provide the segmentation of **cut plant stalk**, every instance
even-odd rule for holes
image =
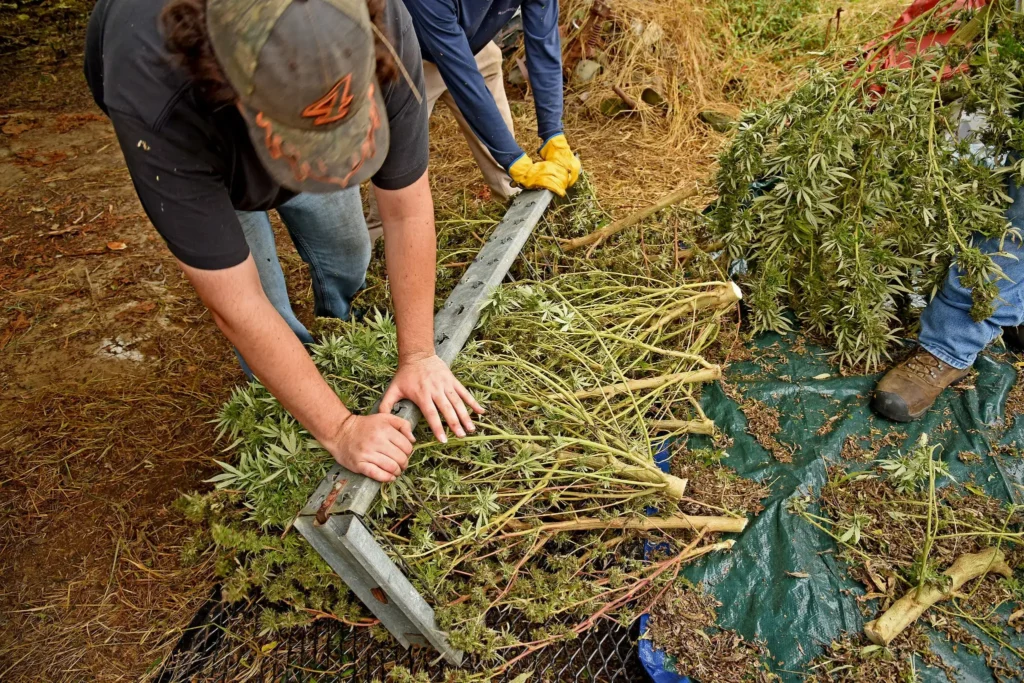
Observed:
[[[695,297],[681,304],[668,312],[651,327],[649,331],[656,332],[662,330],[665,326],[681,317],[706,308],[719,308],[732,305],[742,299],[742,292],[736,283],[729,282],[715,291]]]
[[[966,583],[992,573],[1008,578],[1013,575],[1012,569],[1007,565],[1004,553],[998,548],[994,547],[980,553],[961,555],[942,575],[948,579],[948,584],[944,586],[927,586],[912,589],[897,601],[878,618],[865,624],[864,631],[871,642],[877,645],[886,646],[915,621],[930,607],[940,601],[950,598]]]
[[[649,424],[654,430],[677,433],[685,433],[707,435],[713,435],[715,430],[715,425],[713,421],[709,419],[703,419],[701,420],[655,420],[649,421]]]
[[[688,483],[686,479],[682,479],[662,471],[653,465],[645,466],[632,465],[624,463],[610,453],[603,455],[577,456],[568,456],[579,465],[603,471],[607,470],[617,475],[639,483],[649,483],[664,487],[661,494],[673,500],[681,500],[685,494]]]
[[[684,530],[730,533],[740,533],[745,530],[748,522],[747,517],[704,516],[688,515],[675,515],[667,517],[650,517],[619,519],[580,518],[559,522],[545,523],[538,526],[531,526],[526,522],[517,520],[512,526],[531,532],[552,533],[563,531],[610,530],[642,530],[646,531],[675,529]]]
[[[572,395],[578,399],[585,399],[601,397],[608,398],[624,393],[632,393],[650,389],[655,389],[670,385],[681,383],[702,383],[720,380],[722,376],[720,365],[696,371],[680,373],[674,373],[646,379],[640,379],[602,387],[592,390],[577,391]]]

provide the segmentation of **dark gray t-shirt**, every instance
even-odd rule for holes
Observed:
[[[158,19],[166,0],[99,0],[90,19],[85,48],[85,75],[97,103],[111,119],[143,208],[175,256],[187,265],[202,269],[224,269],[241,263],[250,254],[235,212],[273,209],[295,196],[268,173],[259,160],[239,111],[232,105],[214,107],[206,103],[194,85],[166,52]],[[426,101],[418,102],[405,79],[401,77],[381,87],[390,126],[390,147],[384,163],[371,180],[378,187],[391,190],[407,187],[426,171],[428,154]],[[389,38],[420,93],[424,93],[420,51],[408,12],[401,2],[387,2],[386,18]]]

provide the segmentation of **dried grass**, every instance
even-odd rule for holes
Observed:
[[[213,445],[208,420],[221,388],[216,367],[204,367],[198,382],[173,375],[157,377],[126,373],[86,382],[59,383],[4,402],[5,419],[0,434],[0,448],[4,461],[3,489],[8,492],[0,506],[0,620],[0,680],[116,680],[138,677],[168,649],[210,590],[211,573],[207,566],[183,567],[179,560],[180,545],[190,530],[169,506],[182,490],[193,488],[207,473]]]

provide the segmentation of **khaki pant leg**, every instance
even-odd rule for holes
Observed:
[[[447,91],[437,67],[432,63],[425,60],[422,62],[429,118],[439,97]],[[383,235],[383,228],[372,187],[368,189],[367,203],[368,207],[366,221],[370,234],[373,243]]]
[[[494,194],[501,199],[507,199],[519,193],[518,188],[513,188],[511,179],[502,166],[495,161],[486,146],[477,138],[463,115],[459,110],[449,92],[446,89],[440,97],[453,113],[468,143],[472,154],[481,170],[486,182]],[[491,40],[476,56],[477,65],[509,131],[514,135],[514,127],[510,109],[504,88],[501,51],[498,45]]]

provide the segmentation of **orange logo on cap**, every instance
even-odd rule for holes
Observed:
[[[344,118],[348,113],[352,98],[350,93],[351,73],[339,80],[323,97],[306,107],[301,114],[306,118],[314,118],[314,125],[324,125],[338,121]]]
[[[316,169],[307,161],[303,160],[302,155],[297,148],[283,140],[282,136],[274,133],[272,122],[261,112],[256,112],[255,123],[264,130],[264,143],[272,159],[286,161],[294,177],[301,182],[311,179],[318,182],[334,184],[342,188],[347,188],[351,180],[366,160],[372,158],[376,152],[376,132],[380,127],[381,121],[374,97],[375,89],[371,83],[366,94],[369,104],[369,125],[366,135],[358,151],[353,153],[350,158],[351,167],[348,173],[342,178],[329,175],[327,166],[322,159],[315,159]]]

